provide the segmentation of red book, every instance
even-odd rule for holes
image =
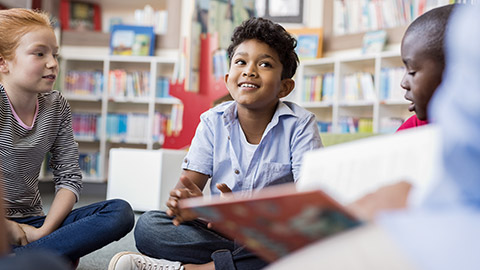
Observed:
[[[293,183],[283,185],[265,188],[259,191],[252,196],[247,198],[238,197],[235,193],[228,194],[224,197],[205,197],[185,199],[180,201],[180,207],[192,211],[202,219],[212,223],[214,229],[228,238],[242,243],[253,252],[267,261],[272,262],[296,250],[316,241],[359,225],[360,221],[341,205],[321,190],[297,192]]]

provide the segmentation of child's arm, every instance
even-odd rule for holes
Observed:
[[[58,228],[73,208],[76,201],[76,197],[74,193],[67,189],[61,188],[56,194],[54,200],[50,209],[47,215],[44,223],[41,227],[37,228],[29,225],[24,224],[20,224],[21,227],[25,232],[29,243],[37,240],[44,236],[48,235]]]

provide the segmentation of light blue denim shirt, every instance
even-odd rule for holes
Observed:
[[[322,146],[321,140],[314,115],[296,104],[284,101],[280,101],[271,121],[268,125],[258,146],[253,155],[249,164],[242,164],[242,154],[246,151],[242,148],[236,102],[230,101],[221,104],[207,111],[200,116],[201,121],[199,125],[183,164],[182,168],[211,176],[211,182],[210,186],[212,194],[220,194],[214,184],[218,183],[226,183],[235,192],[245,192],[250,195],[254,189],[262,188],[267,186],[289,182],[293,182],[298,180],[301,162],[304,153]]]

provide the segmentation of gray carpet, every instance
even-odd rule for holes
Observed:
[[[111,258],[117,253],[123,251],[131,251],[138,252],[136,248],[134,243],[133,230],[124,237],[118,241],[112,243],[102,248],[81,258],[77,270],[105,270],[108,268],[108,264]],[[135,214],[136,220],[138,219],[139,215],[138,213]]]

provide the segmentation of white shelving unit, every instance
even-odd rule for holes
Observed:
[[[85,182],[103,182],[107,180],[108,164],[108,153],[111,148],[120,147],[151,150],[161,148],[160,144],[152,138],[155,112],[169,112],[174,104],[180,104],[180,100],[173,98],[156,98],[157,78],[161,76],[171,78],[177,58],[175,54],[170,57],[146,56],[139,57],[133,56],[110,56],[62,55],[60,62],[61,73],[59,79],[60,91],[65,84],[66,72],[70,70],[83,71],[103,71],[102,93],[94,95],[74,95],[66,93],[64,95],[70,103],[73,113],[93,113],[101,117],[96,130],[99,130],[97,138],[76,138],[80,152],[99,152],[100,172],[98,177],[84,178]],[[112,95],[109,86],[109,72],[114,69],[123,69],[127,71],[150,71],[148,96],[134,97],[116,96]],[[127,139],[120,140],[107,137],[107,117],[108,113],[136,113],[147,115],[147,122],[144,139]]]
[[[385,117],[393,117],[405,119],[412,115],[408,110],[408,102],[403,98],[404,90],[400,88],[399,82],[394,91],[403,91],[403,93],[392,99],[380,100],[379,96],[380,88],[381,72],[382,68],[403,68],[400,53],[396,51],[391,51],[371,55],[351,56],[342,56],[301,61],[296,78],[296,88],[289,99],[294,101],[305,108],[313,112],[316,116],[318,121],[332,122],[332,133],[340,133],[340,126],[339,122],[341,117],[362,117],[371,118],[373,123],[373,133],[381,132],[381,119]],[[341,95],[342,88],[344,87],[344,76],[357,72],[366,72],[373,75],[373,81],[375,97],[371,100],[358,100],[348,101],[342,100]],[[305,77],[325,74],[327,73],[333,73],[333,95],[331,100],[325,101],[304,101],[303,95],[305,95]]]

